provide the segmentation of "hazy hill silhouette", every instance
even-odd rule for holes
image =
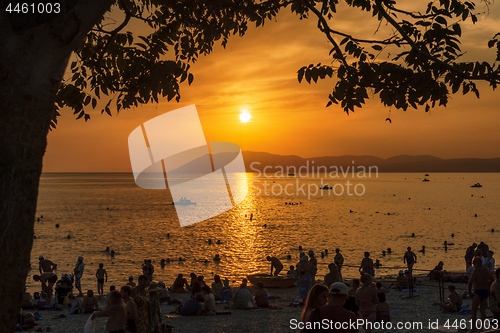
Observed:
[[[274,174],[279,166],[283,167],[286,173],[286,167],[294,167],[298,170],[301,166],[305,172],[304,166],[308,166],[310,172],[313,166],[317,170],[318,166],[326,166],[329,173],[331,165],[344,168],[348,166],[364,166],[367,168],[371,166],[377,166],[379,172],[421,172],[425,173],[432,172],[500,172],[500,158],[483,159],[475,158],[453,159],[442,159],[434,156],[426,155],[410,156],[412,155],[400,155],[384,159],[375,156],[365,155],[326,156],[310,158],[304,158],[294,155],[280,155],[262,152],[257,152],[246,151],[242,152],[247,172],[263,171],[266,166],[272,167],[268,171]],[[170,172],[194,173],[206,173],[205,169],[201,168],[200,161],[206,161],[206,156],[202,156]],[[220,159],[224,159],[228,162],[233,159],[236,155],[222,154],[217,154]]]

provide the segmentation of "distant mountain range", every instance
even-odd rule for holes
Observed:
[[[368,155],[354,156],[356,155],[336,156],[328,156],[309,158],[304,158],[294,155],[281,155],[259,152],[244,151],[242,154],[247,172],[257,172],[257,170],[262,172],[265,167],[268,167],[269,173],[275,173],[280,166],[286,171],[286,167],[294,167],[298,170],[301,166],[304,173],[307,166],[310,173],[314,165],[314,173],[320,165],[326,167],[329,173],[335,165],[338,169],[355,166],[357,171],[359,166],[369,167],[374,166],[378,167],[378,172],[421,172],[425,173],[436,172],[500,172],[500,158],[483,159],[477,158],[447,159],[442,159],[434,156],[426,155],[410,156],[412,155],[400,155],[384,159],[377,157]],[[205,163],[206,157],[200,157],[171,172],[197,172],[206,173],[206,169],[202,167]],[[223,156],[227,160],[231,160],[235,157]]]

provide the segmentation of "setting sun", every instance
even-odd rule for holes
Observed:
[[[249,110],[243,109],[245,110],[242,110],[239,116],[240,121],[243,123],[245,123],[250,122],[250,121],[252,118],[251,114],[247,111]]]

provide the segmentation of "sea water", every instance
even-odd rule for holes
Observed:
[[[345,278],[359,277],[358,268],[364,252],[369,251],[373,260],[379,259],[383,266],[376,270],[376,276],[396,275],[398,270],[404,268],[403,255],[409,245],[418,256],[415,269],[431,269],[442,259],[448,271],[459,271],[465,269],[464,250],[474,242],[484,241],[494,251],[500,251],[500,223],[500,173],[434,173],[424,178],[422,173],[380,173],[363,179],[350,176],[330,179],[327,175],[270,177],[248,173],[238,175],[240,181],[248,184],[249,194],[241,204],[214,218],[186,227],[180,227],[169,191],[137,188],[131,173],[44,173],[41,179],[37,210],[40,221],[35,223],[35,238],[32,251],[31,268],[27,281],[28,291],[38,290],[40,285],[32,280],[32,274],[38,274],[38,256],[42,255],[58,265],[57,274],[72,273],[78,256],[83,256],[86,264],[82,282],[82,290],[96,289],[95,272],[101,262],[109,275],[106,288],[113,283],[118,287],[126,283],[130,275],[137,279],[142,273],[141,265],[145,259],[151,259],[155,268],[154,280],[162,280],[169,286],[179,273],[203,275],[210,283],[215,273],[236,282],[250,273],[270,273],[270,264],[266,259],[267,254],[278,256],[284,265],[283,274],[299,261],[299,245],[306,252],[313,249],[318,259],[318,278],[322,279],[335,253],[335,248],[340,248],[346,264],[342,271]],[[335,189],[318,191],[320,185],[328,183]],[[168,258],[172,261],[161,268],[159,260]],[[116,253],[113,257],[105,250],[107,246]],[[216,253],[220,255],[221,262],[212,261]],[[381,255],[388,248],[392,248],[392,254]],[[471,188],[478,181],[483,188]],[[326,250],[330,253],[323,258],[319,255]],[[417,252],[426,246],[425,254]],[[445,250],[444,241],[451,243]]]

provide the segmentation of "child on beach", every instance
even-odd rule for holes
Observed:
[[[229,285],[229,281],[227,278],[223,280],[223,287],[221,290],[221,296],[222,300],[226,302],[230,302],[232,299],[233,295],[233,291],[231,287]]]
[[[262,307],[267,308],[269,307],[268,296],[268,292],[266,288],[265,290],[263,283],[259,281],[258,283],[257,281],[257,286],[258,288],[255,293],[255,301],[258,307]]]
[[[379,302],[376,306],[376,321],[380,323],[384,323],[391,322],[390,311],[390,307],[388,303],[386,301],[386,297],[385,293],[381,292],[383,293],[378,293],[377,295]]]
[[[287,271],[287,276],[291,278],[297,279],[297,271],[293,268],[295,268],[294,265],[290,265],[290,268],[288,272]]]
[[[99,295],[103,296],[104,294],[103,290],[104,282],[107,282],[107,273],[105,269],[104,270],[103,265],[104,264],[100,263],[95,275],[97,279],[97,283],[98,295]]]

